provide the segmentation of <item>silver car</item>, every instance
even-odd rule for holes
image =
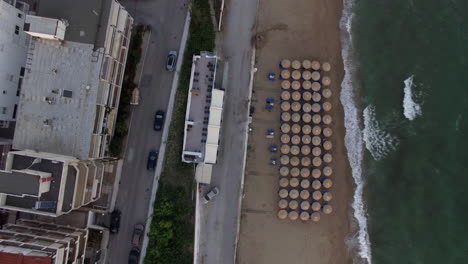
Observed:
[[[211,200],[219,194],[219,189],[216,187],[212,188],[208,193],[207,192],[203,198],[204,202],[204,204],[205,204],[209,203]]]
[[[175,68],[177,60],[177,52],[175,51],[170,51],[167,57],[166,68],[166,70],[171,71],[173,71]]]

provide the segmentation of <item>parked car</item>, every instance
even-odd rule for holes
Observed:
[[[157,131],[161,131],[163,127],[165,116],[165,112],[161,110],[158,110],[155,115],[154,124],[154,130]]]
[[[134,228],[132,239],[132,244],[135,248],[136,247],[140,248],[142,241],[144,233],[144,225],[140,223],[141,224],[136,224]]]
[[[130,252],[128,262],[128,264],[138,264],[140,253],[140,249],[136,247],[133,247]]]
[[[170,51],[167,57],[166,66],[166,70],[171,71],[173,71],[175,68],[177,60],[177,52],[175,51]]]
[[[115,210],[111,213],[110,226],[110,232],[113,233],[117,233],[119,230],[120,223],[121,213],[119,210]]]
[[[207,192],[203,198],[204,199],[204,203],[207,204],[209,202],[215,197],[219,194],[219,189],[216,187],[212,188],[208,193]]]
[[[151,150],[149,153],[148,159],[147,162],[147,170],[153,170],[155,169],[158,157],[159,152],[155,150]]]

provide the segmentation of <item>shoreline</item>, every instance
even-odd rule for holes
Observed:
[[[262,35],[261,41],[257,40],[257,52],[256,65],[258,69],[254,81],[253,103],[257,103],[252,125],[254,129],[248,143],[250,149],[248,153],[243,204],[241,214],[241,221],[237,263],[279,263],[290,261],[294,257],[294,263],[309,263],[312,258],[316,264],[334,263],[338,264],[351,263],[354,256],[353,248],[348,247],[348,241],[354,237],[351,232],[353,195],[355,188],[345,143],[345,121],[344,108],[340,101],[341,85],[345,75],[342,50],[340,23],[344,6],[342,0],[322,1],[296,0],[286,3],[279,0],[260,1],[258,10],[257,33]],[[270,155],[264,155],[269,143],[265,141],[264,126],[279,124],[279,107],[272,112],[266,112],[262,104],[266,96],[273,96],[279,99],[280,90],[279,82],[272,83],[265,80],[268,72],[278,71],[278,63],[282,58],[297,59],[317,59],[322,62],[328,61],[333,67],[329,75],[333,81],[331,87],[333,94],[331,101],[333,106],[331,113],[334,120],[331,127],[334,133],[332,140],[334,147],[332,153],[334,158],[332,165],[334,171],[332,178],[334,184],[332,191],[334,198],[331,203],[335,211],[330,215],[323,216],[319,223],[281,220],[276,217],[278,197],[278,167],[272,168],[267,165]],[[298,21],[297,16],[310,22]]]

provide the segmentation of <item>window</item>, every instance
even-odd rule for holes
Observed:
[[[1,107],[2,114],[7,114],[7,107]]]
[[[30,23],[24,23],[23,31],[24,30],[25,31],[29,31],[30,29]]]
[[[22,14],[20,13],[17,14],[18,18],[22,18]]]
[[[63,93],[63,97],[70,98],[72,98],[72,91],[68,90],[64,90]]]
[[[19,80],[17,88],[16,96],[19,96],[21,91],[22,85],[22,80],[24,79],[20,78],[19,79]]]
[[[12,117],[14,119],[16,119],[17,109],[17,104],[15,104],[14,107],[14,109]]]
[[[9,126],[9,121],[0,120],[0,128],[8,128]]]
[[[6,90],[3,90],[3,94],[6,94],[7,93]]]
[[[18,35],[19,33],[19,28],[20,30],[19,26],[15,25],[15,34]]]
[[[23,67],[21,67],[20,72],[20,76],[23,77],[24,77],[25,72],[25,68]]]

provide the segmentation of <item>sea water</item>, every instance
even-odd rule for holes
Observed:
[[[353,203],[356,232],[350,240],[350,245],[357,253],[356,263],[409,263],[413,264],[468,263],[468,0],[344,0],[344,9],[341,24],[345,77],[342,84],[340,98],[344,106],[346,134],[345,141],[356,186]]]

